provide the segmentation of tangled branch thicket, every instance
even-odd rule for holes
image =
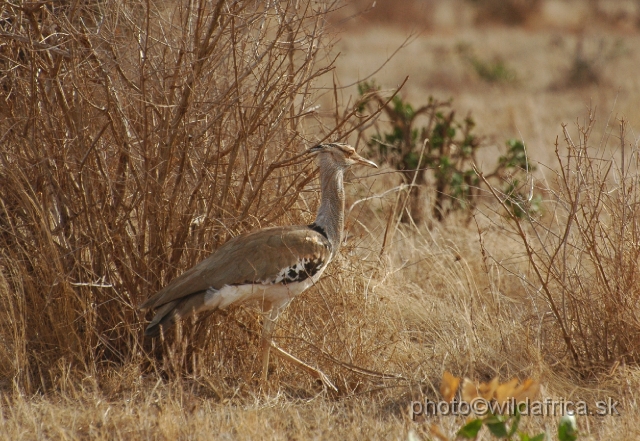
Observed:
[[[325,15],[333,6],[331,2],[191,1],[166,2],[105,0],[101,2],[3,3],[0,7],[0,306],[0,378],[12,379],[26,390],[50,387],[54,379],[44,368],[60,364],[92,370],[101,363],[120,364],[139,354],[142,317],[135,309],[140,302],[234,234],[262,225],[303,220],[308,207],[300,202],[299,193],[313,177],[314,168],[297,157],[307,141],[340,136],[353,114],[335,115],[333,132],[326,129],[312,107],[317,96],[313,81],[332,70],[331,60],[325,57]]]

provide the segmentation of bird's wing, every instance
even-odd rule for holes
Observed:
[[[156,308],[173,301],[210,288],[219,289],[226,285],[237,285],[255,283],[270,283],[287,282],[287,276],[291,279],[308,277],[327,264],[331,257],[330,243],[323,234],[306,226],[289,226],[268,228],[239,236],[228,241],[207,258],[175,279],[164,288],[141,305],[140,309]],[[301,269],[305,274],[293,274]]]

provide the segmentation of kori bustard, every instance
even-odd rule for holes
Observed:
[[[275,320],[292,299],[318,281],[328,264],[337,253],[341,244],[344,221],[344,199],[343,174],[350,166],[358,164],[377,167],[375,163],[363,158],[349,145],[341,143],[319,144],[306,151],[307,155],[317,155],[321,182],[321,202],[315,221],[310,225],[284,226],[263,229],[238,236],[228,241],[207,258],[175,279],[141,305],[140,309],[157,309],[156,314],[144,332],[146,336],[158,336],[161,328],[165,331],[178,320],[203,311],[221,309],[247,302],[256,301],[260,303],[265,314],[262,338],[262,380],[266,381],[268,373],[269,353],[271,348],[280,356],[303,368],[319,379],[328,387],[338,391],[325,374],[303,362],[280,348],[272,339]]]

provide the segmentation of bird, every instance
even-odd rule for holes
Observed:
[[[180,320],[204,311],[224,310],[230,306],[254,302],[261,304],[264,315],[264,321],[261,340],[262,356],[262,381],[267,382],[270,349],[274,350],[277,355],[303,368],[336,393],[337,389],[324,373],[302,361],[280,348],[272,338],[276,319],[293,299],[318,281],[328,265],[337,254],[341,245],[344,225],[344,209],[345,199],[343,178],[345,171],[355,164],[378,168],[374,162],[362,157],[348,144],[335,142],[320,144],[306,150],[303,155],[317,158],[321,188],[321,199],[315,220],[309,225],[277,226],[246,233],[230,239],[205,259],[173,280],[162,289],[138,307],[142,310],[155,309],[155,315],[144,331],[145,336],[156,337]]]

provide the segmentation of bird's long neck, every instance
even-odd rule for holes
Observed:
[[[332,164],[327,160],[321,157],[320,161],[321,201],[319,209],[314,223],[325,231],[332,248],[332,256],[336,254],[340,246],[344,224],[344,207],[345,199],[343,183],[343,169]]]

